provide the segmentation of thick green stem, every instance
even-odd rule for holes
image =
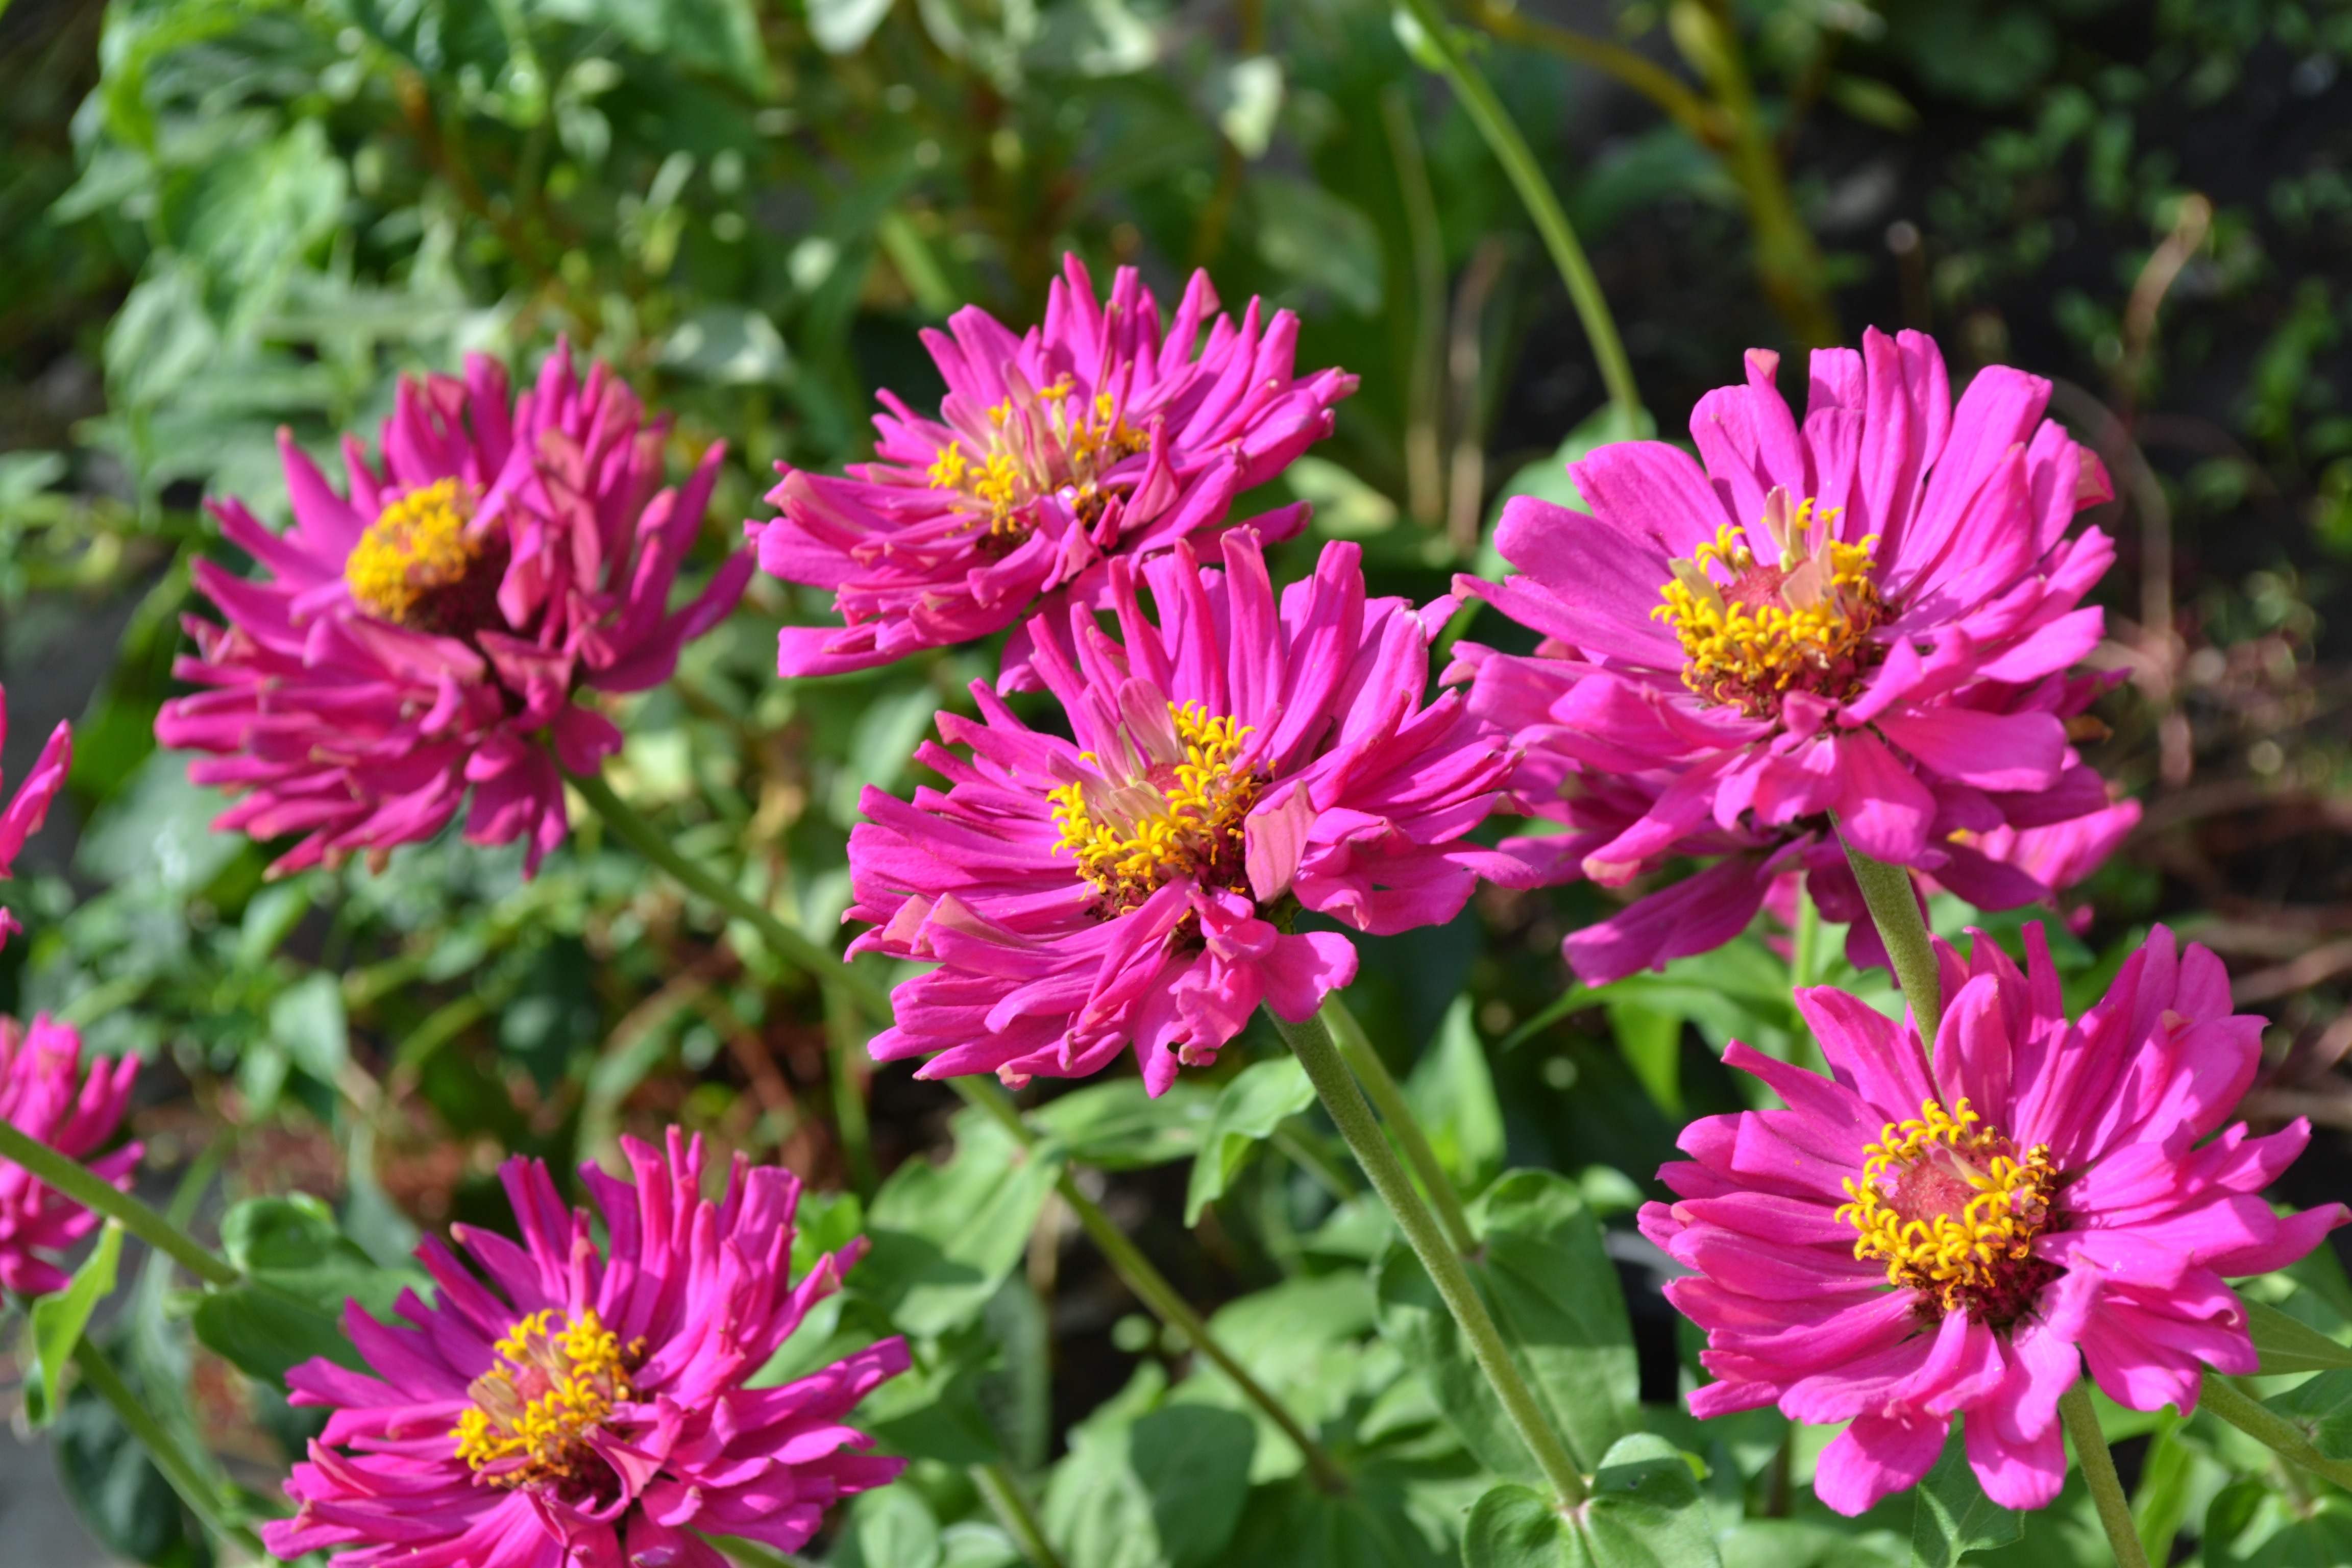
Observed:
[[[120,1422],[142,1447],[173,1489],[209,1530],[258,1558],[266,1555],[260,1541],[251,1531],[229,1519],[223,1499],[204,1481],[200,1473],[98,1347],[86,1337],[77,1343],[73,1356],[82,1377],[109,1405]]]
[[[1359,1079],[1387,1128],[1412,1165],[1454,1250],[1467,1256],[1477,1245],[1458,1195],[1401,1089],[1338,993],[1327,996],[1321,1013],[1348,1067]]]
[[[709,868],[687,858],[646,818],[615,793],[602,776],[573,774],[569,782],[619,838],[694,893],[752,925],[772,952],[801,969],[824,989],[848,996],[873,1016],[889,1016],[887,995],[833,953],[788,924]]]
[[[0,1160],[17,1164],[63,1195],[121,1225],[125,1230],[176,1261],[210,1285],[235,1284],[242,1277],[232,1265],[196,1241],[143,1202],[93,1173],[86,1167],[0,1119]]]
[[[1643,411],[1624,349],[1591,267],[1560,204],[1525,139],[1486,79],[1465,58],[1434,0],[1402,0],[1426,41],[1432,56],[1512,183],[1555,261],[1589,338],[1611,398],[1629,433],[1640,427]]]
[[[1034,1568],[1064,1568],[1064,1563],[1044,1534],[1043,1528],[1013,1476],[1002,1462],[972,1466],[969,1473],[986,1501]]]
[[[2129,1497],[2124,1489],[2089,1397],[2089,1384],[2078,1380],[2061,1399],[2059,1408],[2119,1568],[2150,1568],[2131,1510]]]
[[[1497,1327],[1465,1268],[1386,1139],[1319,1015],[1295,1025],[1268,1011],[1281,1035],[1300,1062],[1326,1108],[1433,1280],[1507,1413],[1563,1507],[1579,1505],[1588,1493],[1584,1479],[1513,1360]]]
[[[2348,1489],[2352,1489],[2352,1463],[2331,1458],[2315,1447],[2305,1431],[2290,1420],[2242,1392],[2230,1379],[2210,1373],[2204,1376],[2200,1401],[2203,1408],[2262,1443],[2293,1463]]]
[[[1842,836],[1844,850],[1879,935],[1892,960],[1895,977],[1924,1041],[1932,1047],[1939,1028],[1941,1014],[1940,973],[1933,946],[1907,869],[1878,861],[1863,853]]]
[[[1087,1196],[1066,1169],[1057,1182],[1057,1193],[1117,1273],[1151,1311],[1212,1363],[1299,1448],[1320,1488],[1334,1494],[1350,1489],[1345,1472],[1278,1398],[1243,1366],[1216,1339],[1205,1321],[1097,1204]],[[968,1076],[950,1079],[950,1083],[966,1100],[995,1119],[1026,1148],[1037,1142],[1017,1110],[992,1079]]]

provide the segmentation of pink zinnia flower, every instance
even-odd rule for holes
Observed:
[[[1222,314],[1206,272],[1196,272],[1164,332],[1158,303],[1131,268],[1118,270],[1108,301],[1098,303],[1087,268],[1073,254],[1049,293],[1044,326],[1019,336],[975,306],[957,311],[946,331],[922,333],[950,390],[937,419],[919,416],[886,389],[875,459],[837,479],[781,466],[782,480],[766,499],[782,515],[751,525],[763,569],[780,578],[835,591],[843,627],[787,627],[781,636],[780,671],[787,677],[836,673],[883,665],[923,647],[966,642],[1060,608],[1040,596],[1064,593],[1100,607],[1108,559],[1150,555],[1188,538],[1211,560],[1235,496],[1274,477],[1333,427],[1332,405],[1354,390],[1357,378],[1335,368],[1296,378],[1297,319],[1285,310],[1264,321],[1254,299],[1238,327]],[[1269,542],[1297,532],[1307,512],[1297,506],[1255,521]],[[1003,678],[1008,688],[1027,682],[1028,654],[1017,631]]]
[[[90,1158],[115,1133],[128,1103],[139,1060],[131,1056],[95,1061],[84,1076],[77,1029],[41,1015],[28,1029],[13,1019],[0,1018],[0,1120],[61,1153],[83,1162],[100,1177],[126,1189],[142,1152],[136,1142]],[[98,1215],[39,1182],[22,1167],[0,1158],[0,1288],[27,1297],[65,1289],[70,1278],[53,1259],[99,1224]]]
[[[1121,641],[1107,636],[1086,609],[1069,611],[1069,641],[1032,622],[1037,674],[1067,715],[1074,741],[1032,729],[979,682],[980,721],[940,714],[941,739],[971,747],[970,759],[928,742],[918,757],[951,784],[906,803],[870,788],[850,845],[855,918],[877,923],[852,946],[940,965],[896,990],[896,1025],[873,1040],[877,1059],[929,1055],[920,1077],[994,1071],[1008,1083],[1097,1072],[1132,1042],[1151,1093],[1164,1091],[1181,1066],[1210,1063],[1263,1000],[1286,1019],[1303,1020],[1356,973],[1354,945],[1338,931],[1288,930],[1294,904],[1381,935],[1451,919],[1481,875],[1515,876],[1517,863],[1465,841],[1508,781],[1510,749],[1451,692],[1425,704],[1429,639],[1453,605],[1366,598],[1355,545],[1327,545],[1314,575],[1275,595],[1254,531],[1226,535],[1223,571],[1200,566],[1187,542],[1141,566],[1114,561],[1108,584]],[[1138,589],[1149,585],[1159,620],[1146,619]]]
[[[2212,1138],[2258,1069],[2262,1020],[2231,1014],[2228,979],[2219,960],[2158,929],[2081,1023],[2069,1023],[2039,924],[2027,926],[2027,973],[1979,934],[1969,964],[1938,942],[1947,1007],[1930,1059],[1918,1035],[1834,989],[1801,990],[1797,1000],[1831,1064],[1834,1082],[1733,1043],[1725,1059],[1769,1084],[1789,1109],[1707,1118],[1685,1130],[1680,1146],[1696,1159],[1660,1171],[1679,1201],[1645,1206],[1642,1230],[1696,1275],[1669,1283],[1669,1299],[1709,1335],[1703,1363],[1719,1379],[1691,1395],[1700,1417],[1770,1404],[1805,1423],[1852,1423],[1822,1453],[1814,1487],[1829,1506],[1853,1515],[1924,1477],[1960,1415],[1970,1463],[1990,1497],[2007,1507],[2042,1507],[2058,1493],[2066,1466],[2056,1404],[2084,1367],[2102,1391],[2133,1409],[2195,1408],[2203,1366],[2243,1375],[2258,1364],[2241,1304],[2222,1278],[2268,1272],[2300,1258],[2351,1215],[2336,1203],[2282,1220],[2260,1196],[2307,1143],[2305,1121],[2257,1140],[2240,1123]]]
[[[43,826],[49,805],[67,780],[71,765],[71,738],[68,725],[61,721],[49,736],[28,775],[0,814],[0,879],[10,877],[14,860],[28,837]],[[22,929],[13,910],[0,907],[0,944]],[[0,735],[5,735],[6,713],[5,691],[0,691]]]
[[[753,566],[747,552],[735,552],[692,604],[672,612],[670,592],[702,517],[724,451],[713,445],[683,490],[659,489],[667,420],[646,421],[636,397],[599,363],[579,382],[568,346],[559,343],[532,389],[510,405],[505,371],[485,356],[468,356],[466,378],[404,379],[374,464],[355,437],[343,442],[350,495],[338,495],[285,431],[279,438],[295,525],[274,534],[235,499],[212,503],[226,535],[260,564],[255,580],[200,560],[195,582],[228,618],[226,627],[190,618],[200,656],[180,660],[177,675],[204,689],[166,705],[156,725],[160,742],[217,754],[191,767],[192,778],[243,796],[215,825],[262,837],[305,835],[272,868],[276,874],[433,837],[472,790],[466,837],[482,845],[528,838],[530,868],[567,833],[562,770],[589,773],[622,742],[617,728],[577,694],[643,690],[669,678],[682,646],[731,610]]]
[[[1454,674],[1475,673],[1474,704],[1526,747],[1519,805],[1571,828],[1562,837],[1516,842],[1552,878],[1621,886],[1681,855],[1724,856],[1717,865],[1570,941],[1570,963],[1591,984],[1719,943],[1746,926],[1776,875],[1802,864],[1826,882],[1851,884],[1829,824],[1871,858],[1926,872],[1983,908],[2008,908],[2050,896],[2051,887],[1963,842],[1967,836],[2069,823],[2110,807],[2102,782],[2069,751],[2066,725],[2099,688],[2063,674],[2099,640],[2102,613],[2079,604],[2112,559],[2112,542],[2095,528],[2067,538],[2075,511],[2108,495],[2099,462],[2042,415],[2049,384],[2004,367],[1983,371],[1953,409],[1939,353],[1924,335],[1869,332],[1863,351],[1816,351],[1801,426],[1774,388],[1777,355],[1750,352],[1748,384],[1708,394],[1691,418],[1704,466],[1654,440],[1604,446],[1571,468],[1591,517],[1527,497],[1508,503],[1496,541],[1523,573],[1500,585],[1459,582],[1548,639],[1534,658],[1463,645]]]
[[[518,1157],[502,1171],[524,1245],[461,1226],[455,1230],[488,1283],[432,1239],[417,1254],[437,1289],[433,1305],[404,1293],[400,1325],[380,1323],[354,1303],[346,1311],[347,1332],[376,1377],[315,1358],[289,1374],[293,1404],[332,1409],[325,1433],[285,1485],[299,1511],[264,1528],[265,1543],[280,1558],[331,1548],[350,1568],[599,1568],[622,1563],[727,1568],[702,1534],[738,1536],[788,1552],[805,1544],[835,1500],[890,1482],[905,1461],[849,1452],[867,1440],[843,1422],[864,1394],[909,1365],[904,1340],[891,1337],[794,1383],[763,1389],[746,1386],[863,1251],[862,1241],[828,1257],[795,1285],[788,1278],[800,1183],[787,1172],[735,1162],[720,1202],[702,1197],[703,1148],[672,1130],[667,1154],[625,1139],[634,1183],[583,1166],[610,1244],[600,1248],[586,1212],[566,1210],[544,1165]]]

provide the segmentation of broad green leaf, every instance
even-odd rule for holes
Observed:
[[[1416,1063],[1404,1089],[1423,1125],[1441,1164],[1465,1192],[1478,1192],[1500,1170],[1505,1153],[1504,1122],[1485,1051],[1474,1021],[1472,998],[1465,993],[1451,1003],[1435,1037]]]
[[[292,1367],[317,1355],[357,1369],[363,1364],[341,1327],[345,1304],[353,1300],[380,1319],[389,1316],[402,1289],[418,1282],[413,1272],[383,1268],[341,1232],[331,1210],[315,1197],[299,1195],[250,1199],[233,1207],[222,1221],[223,1252],[248,1278],[242,1283],[209,1292],[197,1302],[190,1321],[200,1341],[252,1377],[275,1384]]]
[[[2018,1511],[2001,1507],[1985,1495],[1967,1460],[1962,1435],[1955,1430],[1935,1467],[1915,1490],[1912,1550],[1914,1568],[1950,1568],[1972,1552],[2019,1542],[2023,1532],[2023,1518]]]
[[[2352,1368],[2352,1351],[2273,1306],[2247,1299],[2248,1327],[2261,1360],[2260,1373],[2269,1375]]]
[[[1374,1328],[1373,1303],[1366,1271],[1350,1267],[1318,1275],[1302,1275],[1227,1303],[1210,1317],[1210,1331],[1244,1369],[1276,1396],[1310,1432],[1344,1415],[1364,1391],[1367,1362],[1363,1342]],[[1192,1373],[1175,1397],[1219,1403],[1250,1416],[1258,1426],[1258,1442],[1251,1479],[1261,1482],[1295,1473],[1305,1462],[1295,1445],[1217,1370],[1196,1357]]]
[[[1705,1568],[1719,1561],[1709,1519],[1689,1462],[1671,1443],[1650,1434],[1636,1434],[1614,1445],[1595,1474],[1592,1495],[1571,1517],[1556,1509],[1541,1492],[1517,1483],[1504,1483],[1483,1495],[1472,1510],[1462,1541],[1465,1568]]]
[[[1723,1568],[1904,1568],[1910,1559],[1890,1532],[1874,1531],[1860,1535],[1810,1521],[1751,1518],[1719,1536],[1717,1546]]]
[[[836,1559],[843,1568],[938,1568],[942,1556],[940,1528],[931,1510],[918,1489],[904,1485],[885,1487],[860,1495],[852,1505],[846,1540]]]
[[[884,1183],[868,1215],[867,1233],[873,1247],[851,1278],[855,1289],[879,1304],[908,1332],[939,1335],[975,1317],[1024,1254],[1030,1232],[1058,1173],[1060,1156],[1050,1148],[1024,1149],[988,1116],[968,1110],[954,1120],[955,1152],[944,1165],[909,1160]]]
[[[269,1037],[293,1064],[320,1082],[331,1088],[337,1085],[349,1060],[348,1026],[341,984],[333,975],[315,971],[273,998],[269,1011]]]
[[[210,1290],[195,1302],[190,1323],[199,1342],[251,1377],[276,1385],[294,1367],[320,1356],[357,1371],[367,1368],[344,1331],[339,1312],[266,1285],[248,1283]]]
[[[1185,1222],[1188,1226],[1197,1224],[1202,1208],[1223,1194],[1246,1161],[1282,1121],[1314,1103],[1314,1091],[1297,1058],[1285,1055],[1252,1064],[1224,1086],[1217,1100],[1192,1167],[1186,1199]]]
[[[1656,1105],[1670,1116],[1679,1116],[1684,1109],[1679,1073],[1683,1023],[1680,1014],[1659,1011],[1630,1001],[1611,1004],[1606,1010],[1613,1037],[1626,1064]]]
[[[1235,1411],[1196,1404],[1166,1404],[1138,1415],[1084,1423],[1073,1436],[1070,1454],[1055,1468],[1041,1516],[1048,1535],[1067,1561],[1098,1568],[1201,1568],[1221,1560],[1248,1496],[1250,1466],[1256,1433],[1251,1419]]]
[[[2294,1422],[2306,1434],[2315,1449],[2333,1458],[2352,1460],[2352,1371],[2330,1371],[2264,1401],[2269,1407]]]
[[[947,1527],[941,1531],[940,1568],[1020,1568],[1027,1562],[1010,1536],[998,1525],[974,1521],[965,1521]]]
[[[1630,1430],[1639,1386],[1630,1325],[1615,1271],[1577,1185],[1553,1172],[1509,1172],[1469,1208],[1470,1224],[1482,1243],[1471,1276],[1553,1426],[1582,1464],[1591,1465]],[[1475,1456],[1496,1474],[1530,1478],[1539,1473],[1419,1260],[1400,1242],[1382,1259],[1377,1278],[1381,1331],[1404,1352]]]
[[[2337,1492],[2325,1491],[2305,1507],[2250,1479],[2222,1489],[2209,1508],[2202,1543],[2205,1568],[2342,1568],[2352,1560],[2352,1502]]]
[[[1442,1560],[1406,1508],[1408,1486],[1419,1477],[1416,1471],[1370,1457],[1349,1465],[1352,1490],[1336,1496],[1322,1490],[1304,1473],[1252,1489],[1223,1560],[1235,1568],[1441,1568]]]
[[[1214,1114],[1217,1093],[1204,1086],[1180,1079],[1157,1099],[1151,1097],[1139,1079],[1127,1078],[1089,1085],[1061,1096],[1031,1115],[1032,1124],[1065,1145],[1070,1160],[1106,1170],[1138,1169],[1196,1155]]]
[[[37,1299],[30,1309],[31,1339],[37,1364],[23,1391],[26,1417],[35,1427],[47,1426],[63,1407],[64,1373],[97,1305],[114,1290],[122,1235],[120,1226],[110,1222],[102,1226],[97,1246],[76,1271],[66,1289]]]

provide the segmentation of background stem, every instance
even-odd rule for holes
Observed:
[[[2129,1498],[2123,1488],[2089,1397],[2089,1384],[2077,1380],[2061,1399],[2059,1407],[2119,1568],[2149,1568],[2130,1508]]]
[[[202,1480],[201,1475],[104,1354],[86,1335],[76,1345],[73,1358],[83,1378],[112,1410],[117,1418],[144,1449],[171,1487],[207,1529],[259,1559],[268,1555],[258,1539],[249,1529],[230,1520],[220,1497]]]
[[[125,1230],[176,1261],[209,1284],[234,1284],[242,1277],[236,1268],[190,1237],[141,1200],[96,1175],[87,1168],[0,1118],[0,1158],[21,1166],[43,1183],[81,1205],[121,1224]]]
[[[1498,1329],[1464,1265],[1386,1140],[1319,1015],[1295,1025],[1268,1010],[1276,1028],[1302,1064],[1323,1102],[1441,1294],[1506,1411],[1563,1507],[1580,1504],[1587,1494],[1583,1478],[1509,1354]]]
[[[1941,1012],[1939,965],[1907,869],[1877,861],[1858,850],[1841,832],[1841,840],[1879,935],[1892,960],[1897,983],[1911,1011],[1922,1039],[1931,1050],[1939,1029]]]
[[[971,1467],[970,1473],[975,1485],[1017,1545],[1036,1568],[1064,1568],[1063,1562],[1045,1537],[1040,1522],[1014,1478],[1001,1461]]]
[[[1321,1013],[1347,1065],[1359,1080],[1414,1171],[1454,1250],[1466,1257],[1477,1245],[1458,1195],[1401,1089],[1337,992],[1326,997]]]

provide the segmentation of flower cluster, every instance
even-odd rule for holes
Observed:
[[[736,1162],[719,1201],[703,1197],[704,1152],[673,1130],[667,1152],[627,1140],[632,1182],[583,1167],[609,1242],[600,1248],[585,1212],[566,1211],[543,1164],[518,1158],[502,1172],[523,1242],[457,1226],[480,1276],[434,1240],[417,1254],[436,1289],[432,1304],[405,1292],[397,1324],[380,1323],[354,1304],[346,1312],[349,1335],[376,1376],[314,1359],[289,1375],[293,1404],[331,1410],[325,1432],[286,1485],[299,1511],[265,1528],[268,1548],[284,1559],[334,1547],[350,1568],[588,1568],[617,1563],[726,1568],[704,1534],[740,1537],[788,1553],[803,1546],[835,1500],[891,1481],[905,1461],[856,1452],[867,1439],[844,1423],[859,1399],[909,1364],[905,1342],[888,1338],[797,1381],[769,1388],[751,1384],[815,1302],[835,1289],[864,1243],[828,1257],[795,1284],[789,1276],[799,1184],[788,1172]]]
[[[2057,1402],[2085,1368],[2105,1394],[2133,1409],[2195,1408],[2203,1367],[2242,1375],[2257,1366],[2242,1306],[2222,1280],[2292,1264],[2352,1215],[2336,1203],[2283,1219],[2259,1195],[2305,1146],[2306,1122],[2256,1139],[2241,1124],[2220,1130],[2259,1066],[2261,1019],[2234,1013],[2220,961],[2159,928],[2080,1023],[2069,1022],[2038,923],[2027,927],[2027,971],[1979,935],[1968,962],[1937,944],[1948,1005],[1934,1044],[1834,989],[1800,991],[1797,1001],[1832,1068],[1828,1080],[1734,1042],[1725,1060],[1769,1084],[1787,1109],[1701,1119],[1682,1134],[1692,1161],[1660,1172],[1677,1200],[1643,1208],[1643,1232],[1696,1274],[1666,1287],[1673,1303],[1708,1333],[1703,1363],[1719,1379],[1691,1395],[1701,1417],[1771,1404],[1806,1423],[1851,1423],[1822,1454],[1814,1486],[1825,1503],[1851,1515],[1923,1478],[1960,1415],[1969,1461],[1990,1497],[2010,1508],[2051,1502],[2066,1472]]]
[[[263,569],[253,580],[202,560],[196,583],[228,621],[188,620],[199,654],[176,668],[199,691],[167,704],[155,727],[162,744],[214,752],[190,776],[241,796],[216,826],[265,838],[302,836],[275,864],[277,873],[433,837],[472,792],[465,834],[477,844],[526,840],[532,868],[568,831],[561,770],[590,773],[622,742],[616,726],[579,695],[638,691],[668,679],[681,648],[732,609],[753,566],[748,552],[730,556],[692,604],[672,611],[670,593],[699,526],[724,450],[707,450],[684,489],[659,489],[666,420],[647,421],[635,395],[600,363],[580,380],[568,346],[558,344],[530,390],[510,403],[505,371],[482,355],[468,358],[466,376],[404,380],[374,461],[354,438],[344,442],[349,494],[338,494],[287,433],[279,437],[294,527],[274,533],[233,498],[213,505],[226,535]]]
[[[1237,325],[1223,315],[1205,272],[1196,273],[1164,331],[1159,305],[1131,268],[1119,269],[1108,300],[1099,301],[1086,265],[1073,255],[1051,289],[1043,326],[1019,337],[983,310],[969,306],[923,338],[949,388],[937,419],[919,416],[886,390],[874,460],[838,479],[780,466],[773,521],[751,524],[763,569],[782,579],[834,591],[842,626],[787,628],[781,636],[780,671],[787,677],[856,670],[1020,626],[1040,608],[1058,621],[1063,599],[1100,606],[1111,559],[1149,557],[1187,540],[1212,560],[1235,496],[1274,477],[1333,426],[1333,405],[1354,390],[1356,378],[1334,368],[1301,379],[1293,373],[1298,321],[1286,310],[1265,318],[1254,299]],[[1029,683],[1025,636],[1017,629],[1003,665],[1007,688]],[[1306,512],[1296,506],[1255,523],[1266,542],[1297,531]]]
[[[87,1163],[95,1175],[126,1188],[142,1152],[136,1142],[98,1154],[114,1136],[129,1101],[139,1062],[131,1056],[92,1062],[84,1073],[79,1036],[75,1028],[42,1015],[27,1028],[12,1018],[0,1018],[0,1120],[60,1153]],[[69,1279],[56,1259],[97,1225],[97,1216],[11,1163],[0,1160],[0,1289],[28,1297],[62,1289]]]

